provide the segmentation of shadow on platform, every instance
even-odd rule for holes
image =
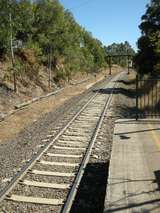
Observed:
[[[153,210],[159,209],[160,212],[160,199],[154,199],[149,201],[138,203],[131,203],[127,206],[117,208],[113,208],[109,210],[105,210],[104,213],[112,213],[121,211],[121,213],[124,209],[124,211],[129,209],[133,209],[131,212],[134,213],[149,213],[153,212]],[[139,210],[135,210],[134,212],[134,209],[132,208],[136,208],[139,207],[146,205],[155,204],[153,203],[157,204],[157,206],[150,209],[149,210],[144,207],[143,207]],[[159,202],[159,204],[156,203]]]
[[[137,119],[139,120],[133,119],[127,119],[129,120],[125,119],[124,120],[122,119],[118,120],[117,119],[116,124],[137,124],[135,125],[144,124],[160,124],[160,119],[156,118],[158,119],[151,119],[148,118],[144,119]]]
[[[160,128],[144,128],[146,129],[134,131],[126,132],[115,133],[115,135],[119,135],[120,137],[124,136],[122,137],[128,137],[124,135],[133,134],[137,133],[135,134],[139,133],[153,131],[160,131]]]
[[[117,182],[110,185],[121,184],[122,184],[126,182],[135,182],[139,181],[142,182],[146,181],[150,182],[157,183],[157,187],[155,190],[149,191],[143,191],[139,193],[131,193],[114,202],[110,203],[109,207],[103,212],[106,213],[112,213],[122,211],[120,212],[127,210],[132,209],[131,213],[150,213],[154,211],[152,210],[157,210],[158,208],[160,213],[160,199],[154,199],[147,201],[136,203],[129,203],[128,205],[124,206],[122,206],[118,207],[119,204],[118,203],[129,198],[142,195],[143,194],[152,194],[159,191],[160,193],[160,170],[156,171],[154,171],[154,173],[155,179],[143,179],[139,180],[125,179],[126,180],[120,179],[116,179],[116,178],[113,180],[118,180],[121,182]],[[155,204],[155,206],[149,209],[146,207],[143,206],[152,205],[150,204]],[[138,208],[139,207],[141,208],[138,210],[134,210],[134,208]]]

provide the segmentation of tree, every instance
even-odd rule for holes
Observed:
[[[135,52],[131,45],[130,45],[128,41],[123,42],[125,43],[114,43],[106,47],[105,48],[105,52],[107,56],[110,55],[130,55],[134,56],[135,54]],[[128,58],[120,56],[122,57],[118,57],[112,58],[112,62],[115,64],[122,65],[120,66],[125,66],[127,65],[126,61],[127,59]]]
[[[2,55],[8,51],[6,50],[10,50],[10,14],[12,14],[12,18],[13,32],[13,37],[16,33],[15,26],[15,11],[17,4],[16,0],[11,1],[9,0],[2,0],[0,3],[0,13],[1,17],[0,22],[0,55]]]
[[[158,0],[151,0],[150,5],[147,5],[147,9],[145,15],[142,16],[142,22],[139,26],[142,32],[142,36],[139,38],[138,43],[138,53],[135,58],[135,61],[138,72],[142,74],[147,73],[156,74],[160,72],[160,22],[160,1]]]
[[[37,56],[37,62],[42,65],[46,66],[48,62],[48,57],[50,60],[50,72],[52,66],[52,74],[55,76],[60,76],[63,78],[69,78],[77,72],[91,72],[96,71],[105,66],[105,52],[102,43],[96,39],[76,22],[70,11],[64,9],[58,0],[33,0],[35,1],[27,0],[0,0],[0,12],[5,15],[0,19],[0,47],[2,57],[9,52],[10,31],[9,14],[12,13],[13,41],[19,41],[23,43],[22,49],[15,50],[15,55],[18,60],[25,60],[27,64],[27,56],[29,52],[32,57]],[[29,72],[27,68],[26,74]],[[33,74],[34,76],[34,69]]]

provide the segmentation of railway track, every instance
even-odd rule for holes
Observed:
[[[8,212],[60,212],[65,213],[70,211],[72,205],[79,185],[96,140],[98,133],[103,121],[104,117],[112,99],[113,92],[116,85],[116,80],[120,78],[120,73],[110,81],[106,87],[106,88],[111,90],[108,94],[99,93],[99,89],[78,112],[73,117],[61,131],[54,137],[54,129],[46,138],[52,138],[51,142],[45,141],[46,142],[32,158],[14,177],[11,181],[0,193],[0,202],[2,207]]]

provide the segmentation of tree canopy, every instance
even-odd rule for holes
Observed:
[[[29,62],[31,64],[37,60],[38,66],[41,65],[47,66],[49,64],[57,78],[70,78],[75,72],[96,72],[107,66],[106,54],[134,54],[134,51],[128,42],[117,44],[113,44],[105,48],[102,43],[97,39],[93,37],[91,33],[86,30],[76,22],[70,11],[64,9],[58,0],[0,0],[0,11],[1,15],[0,24],[0,57],[10,54],[10,48],[11,32],[12,30],[13,42],[13,47],[16,43],[21,44],[18,48],[14,48],[15,57],[18,62],[19,72],[21,73],[23,69],[24,59],[27,60],[27,56],[31,58]],[[121,59],[121,62],[115,60],[112,62],[125,66],[125,59]],[[25,73],[29,72],[29,68],[25,69]],[[32,55],[34,59],[31,59]]]
[[[105,51],[107,55],[129,55],[133,56],[135,55],[135,51],[134,50],[129,43],[130,42],[125,41],[124,43],[114,43],[106,47],[105,46]],[[115,64],[121,65],[122,66],[126,66],[127,64],[127,58],[122,56],[123,57],[116,57],[112,59],[112,62]]]
[[[142,74],[147,73],[156,74],[160,73],[160,1],[158,0],[151,0],[150,4],[147,7],[146,13],[142,16],[142,22],[139,26],[142,32],[142,36],[139,38],[138,43],[138,53],[135,58],[135,61],[138,72]]]
[[[36,0],[32,1],[28,0],[0,0],[0,11],[1,15],[0,24],[0,49],[1,57],[10,52],[10,24],[12,24],[13,32],[13,40],[22,42],[22,48],[18,49],[18,56],[22,52],[29,49],[33,51],[41,64],[47,65],[49,55],[50,55],[52,67],[59,76],[65,76],[69,77],[74,72],[82,71],[85,72],[90,72],[98,70],[106,65],[104,48],[101,42],[96,39],[88,32],[76,22],[74,18],[70,12],[64,9],[58,0]],[[10,13],[12,16],[12,23],[10,23],[9,17]]]

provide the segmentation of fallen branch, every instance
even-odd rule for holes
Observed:
[[[53,92],[49,93],[46,95],[41,96],[33,98],[34,99],[25,102],[18,105],[13,106],[15,107],[15,109],[10,111],[7,113],[0,113],[0,122],[4,121],[6,118],[15,113],[21,110],[25,107],[35,102],[51,96],[54,95],[58,94],[59,93],[63,90],[64,90],[64,88],[60,88],[62,89],[59,89]]]
[[[25,107],[33,103],[43,99],[49,97],[53,95],[55,95],[65,89],[63,88],[60,89],[55,91],[47,94],[48,95],[45,95],[33,98],[32,100],[27,101],[20,104],[15,105],[15,109],[20,109]]]

